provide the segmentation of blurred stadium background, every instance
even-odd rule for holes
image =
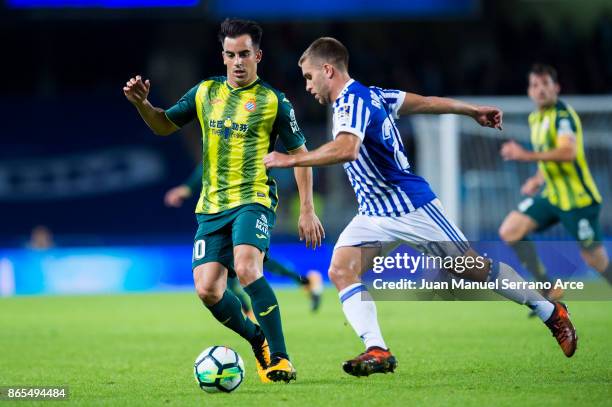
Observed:
[[[606,0],[581,2],[548,0],[324,1],[293,2],[225,0],[5,0],[0,15],[3,54],[0,102],[2,121],[0,159],[0,295],[51,293],[92,293],[184,288],[191,287],[190,259],[195,223],[192,200],[178,210],[163,205],[164,191],[186,179],[200,158],[199,129],[194,123],[171,137],[154,137],[121,93],[126,79],[138,73],[151,80],[153,104],[168,107],[201,78],[224,73],[216,31],[225,16],[246,17],[262,22],[264,30],[260,76],[284,92],[293,103],[312,150],[330,138],[327,112],[306,93],[296,62],[301,53],[314,38],[331,34],[345,43],[351,53],[350,73],[361,82],[432,95],[460,96],[501,106],[506,111],[504,133],[482,130],[460,117],[411,117],[399,122],[413,168],[430,180],[451,214],[471,240],[497,239],[496,230],[506,213],[518,203],[520,184],[534,168],[524,164],[504,163],[497,152],[502,141],[511,138],[528,143],[527,113],[533,108],[525,93],[527,68],[536,61],[553,64],[559,71],[563,97],[575,107],[584,122],[587,157],[604,198],[602,222],[606,236],[612,234],[612,216],[609,211],[612,108],[612,66],[612,3]],[[355,198],[340,166],[314,170],[318,210],[327,231],[326,245],[320,252],[308,252],[296,238],[297,196],[292,171],[275,171],[280,190],[279,216],[272,243],[272,255],[304,272],[312,268],[326,270],[334,240],[356,211]],[[546,236],[558,238],[565,235],[557,230]]]

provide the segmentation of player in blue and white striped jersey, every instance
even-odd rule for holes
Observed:
[[[344,132],[356,135],[361,141],[358,157],[355,161],[345,163],[344,168],[353,187],[359,203],[359,214],[374,216],[398,216],[414,211],[436,198],[428,184],[424,179],[410,171],[410,167],[400,135],[394,121],[405,97],[405,93],[397,90],[385,90],[373,87],[367,87],[351,79],[345,85],[334,103],[333,138]]]
[[[373,258],[403,242],[427,253],[432,241],[437,248],[443,247],[443,255],[471,257],[470,264],[481,265],[468,270],[448,270],[462,279],[496,282],[496,292],[507,298],[531,308],[550,328],[566,356],[572,356],[578,343],[575,331],[563,304],[550,302],[535,290],[508,288],[502,281],[516,283],[513,287],[524,287],[524,281],[509,265],[491,260],[484,262],[477,260],[478,255],[470,247],[461,231],[445,215],[441,204],[426,181],[412,172],[395,121],[399,116],[412,113],[459,114],[471,117],[482,126],[501,129],[503,113],[495,107],[477,106],[448,98],[426,97],[406,92],[365,86],[349,77],[348,70],[348,51],[338,40],[326,37],[314,41],[300,58],[299,64],[306,82],[306,88],[320,103],[333,105],[333,134],[334,140],[312,151],[290,155],[273,152],[263,158],[267,168],[278,167],[317,166],[342,163],[359,201],[359,212],[341,234],[335,246],[329,271],[330,278],[338,290],[345,316],[364,343],[366,351],[342,365],[347,373],[357,376],[394,371],[397,362],[386,345],[379,328],[375,305],[361,281],[361,274],[371,268]]]

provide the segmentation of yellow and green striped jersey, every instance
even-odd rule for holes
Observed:
[[[289,152],[303,146],[305,142],[304,136],[297,123],[292,105],[283,94],[259,79],[244,87],[234,88],[227,82],[226,77],[213,77],[203,81],[191,89],[173,106],[166,111],[167,118],[180,128],[197,117],[201,125],[203,154],[202,167],[202,189],[195,213],[214,214],[246,204],[258,203],[275,211],[278,201],[276,183],[265,168],[263,161],[264,156],[273,150],[277,135]]]
[[[575,135],[576,153],[576,158],[571,162],[538,161],[538,166],[545,179],[546,185],[543,194],[552,204],[565,211],[588,206],[592,204],[601,202],[601,196],[589,170],[585,156],[582,127],[579,117],[572,107],[558,100],[556,104],[546,109],[532,112],[529,117],[529,123],[531,131],[531,140],[534,151],[539,152],[549,151],[557,147],[557,135],[570,134]]]

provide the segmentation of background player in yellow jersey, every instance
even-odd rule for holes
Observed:
[[[255,354],[259,374],[262,381],[288,381],[296,379],[296,372],[288,357],[283,334],[279,305],[273,291],[263,276],[263,261],[269,247],[271,230],[274,225],[277,200],[276,183],[263,165],[263,157],[272,150],[278,135],[289,153],[305,152],[304,137],[296,121],[292,106],[285,96],[257,77],[257,66],[263,56],[260,47],[262,29],[258,24],[250,21],[225,19],[218,34],[223,48],[222,55],[228,76],[206,79],[192,88],[173,106],[167,110],[152,106],[147,98],[151,84],[138,76],[130,79],[124,88],[125,95],[155,134],[169,135],[197,117],[202,128],[203,162],[202,189],[196,210],[198,226],[195,238],[192,268],[197,294],[217,320],[249,341]],[[306,244],[320,245],[323,234],[323,228],[314,212],[312,198],[312,169],[306,168],[294,171],[301,199],[300,234],[306,237]],[[228,273],[236,274],[251,300],[259,325],[254,324],[242,314],[240,301],[226,287]]]
[[[554,67],[538,64],[533,66],[529,74],[528,94],[538,108],[529,115],[533,151],[526,150],[513,140],[502,145],[501,154],[504,159],[538,163],[538,171],[523,184],[521,193],[530,197],[521,202],[517,211],[513,211],[507,215],[499,230],[500,237],[513,247],[522,263],[538,280],[549,281],[544,265],[538,258],[534,244],[526,237],[529,233],[546,229],[559,222],[580,244],[582,257],[587,264],[599,272],[612,284],[612,266],[607,253],[601,242],[602,236],[598,218],[602,199],[589,170],[585,156],[582,126],[579,118],[573,108],[557,98],[561,90]],[[563,295],[561,291],[546,292],[553,300]],[[535,196],[542,186],[546,186],[540,196]]]

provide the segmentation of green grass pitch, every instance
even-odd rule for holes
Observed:
[[[295,290],[278,290],[289,352],[298,370],[298,381],[290,384],[261,384],[255,372],[255,364],[248,344],[216,322],[191,293],[177,293],[60,297],[29,297],[0,299],[0,385],[69,385],[71,396],[66,404],[86,406],[111,405],[235,406],[318,405],[348,406],[417,405],[505,406],[548,405],[610,405],[612,401],[612,302],[574,302],[569,304],[580,339],[578,351],[572,359],[565,358],[547,329],[536,319],[528,319],[526,308],[507,302],[378,302],[378,313],[386,340],[400,362],[396,373],[357,379],[342,373],[340,362],[362,351],[361,343],[345,321],[335,291],[326,291],[321,312],[314,315],[308,312],[305,293]],[[201,350],[215,344],[231,346],[241,354],[246,363],[247,375],[241,387],[232,394],[206,394],[197,387],[192,374],[193,361]],[[0,406],[52,405],[48,402],[0,401]]]

